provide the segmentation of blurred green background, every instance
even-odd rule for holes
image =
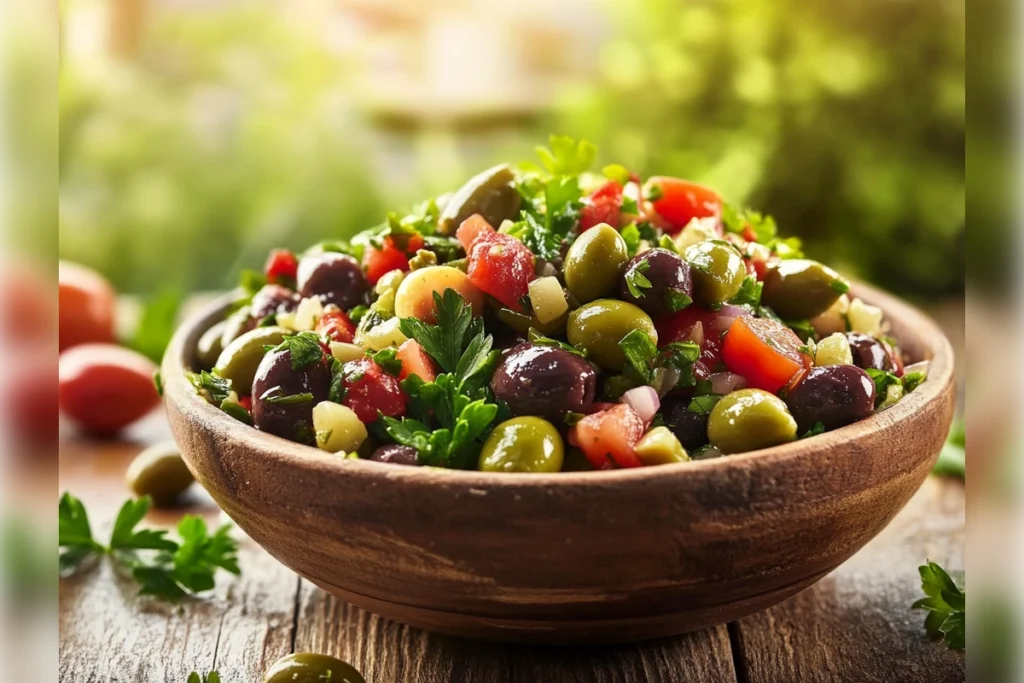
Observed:
[[[223,0],[69,0],[61,5],[63,47],[60,80],[60,256],[94,266],[128,292],[221,288],[232,283],[241,267],[259,266],[270,246],[303,247],[322,238],[345,236],[381,221],[385,212],[458,185],[467,175],[499,160],[526,160],[551,131],[587,138],[599,145],[601,163],[621,162],[642,173],[672,174],[710,183],[732,200],[773,213],[784,232],[802,235],[810,254],[915,299],[964,293],[965,3],[946,0],[580,0],[495,3],[485,0],[303,0],[236,3]]]

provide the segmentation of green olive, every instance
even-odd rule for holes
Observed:
[[[149,495],[157,506],[169,506],[193,483],[194,478],[185,463],[176,444],[172,440],[152,445],[138,454],[126,470],[126,485],[137,497]]]
[[[214,369],[215,373],[231,381],[233,389],[240,395],[248,395],[251,391],[257,369],[265,353],[265,346],[278,344],[294,332],[286,328],[275,326],[257,328],[245,333],[226,346],[218,358]]]
[[[560,336],[564,333],[568,317],[568,312],[546,323],[541,323],[535,315],[531,316],[506,308],[501,308],[497,314],[498,319],[510,328],[524,335],[528,334],[531,328],[545,336]]]
[[[832,306],[849,287],[848,283],[832,269],[816,261],[805,259],[790,259],[780,261],[777,266],[769,269],[765,275],[762,296],[762,301],[781,317],[788,319],[808,319],[819,315]]]
[[[262,683],[326,683],[365,683],[363,676],[351,665],[337,658],[317,653],[294,653],[278,659],[264,675]]]
[[[499,226],[505,219],[512,219],[518,214],[521,204],[521,197],[515,185],[515,174],[510,166],[503,164],[486,170],[471,178],[448,200],[439,218],[438,231],[443,235],[453,235],[463,221],[475,214],[479,214],[495,227]]]
[[[225,320],[221,342],[221,349],[225,348],[243,333],[250,320],[251,313],[248,304],[230,314]]]
[[[709,441],[724,454],[739,453],[773,446],[793,441],[796,437],[797,425],[782,399],[766,391],[758,389],[742,389],[724,396],[711,410],[708,421],[707,430]]]
[[[656,345],[658,340],[657,332],[651,318],[639,307],[625,302],[609,299],[601,299],[584,305],[572,312],[569,316],[567,327],[567,338],[572,345],[587,350],[590,359],[605,369],[620,370],[625,362],[625,357],[618,343],[631,331],[637,329],[643,330]]]
[[[742,257],[735,247],[722,240],[708,240],[691,245],[684,251],[684,259],[691,264],[695,298],[702,304],[712,306],[726,302],[739,292],[747,273]]]
[[[577,238],[566,254],[563,268],[566,287],[575,298],[583,303],[589,302],[610,295],[617,290],[621,274],[629,258],[627,245],[617,230],[606,224],[601,224],[589,229]]]
[[[660,426],[653,429],[641,438],[634,448],[636,454],[643,464],[648,466],[655,465],[670,464],[689,461],[689,456],[677,437],[666,426]]]
[[[549,422],[539,417],[526,416],[510,419],[498,425],[483,445],[479,458],[479,470],[490,472],[516,472],[539,473],[560,471],[564,460],[564,446],[557,428]]]
[[[222,338],[227,326],[227,320],[222,320],[211,327],[200,337],[196,347],[196,359],[202,369],[208,369],[213,367],[223,349]]]

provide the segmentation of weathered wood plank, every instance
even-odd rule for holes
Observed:
[[[964,567],[965,519],[964,491],[961,483],[932,477],[880,536],[818,584],[782,604],[732,625],[741,663],[740,680],[758,683],[833,681],[838,680],[889,683],[920,681],[963,681],[965,676],[964,655],[927,640],[923,628],[924,612],[910,610],[910,605],[921,595],[917,567],[928,558],[955,570]]]

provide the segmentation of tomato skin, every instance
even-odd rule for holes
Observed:
[[[783,324],[773,320],[743,316],[736,319],[730,327],[723,341],[722,358],[729,370],[746,378],[749,387],[762,389],[774,393],[785,387],[796,374],[810,365],[811,357],[798,351],[802,343],[795,333]]]
[[[522,310],[520,300],[527,295],[529,282],[534,278],[534,255],[523,243],[511,236],[498,233],[492,235],[484,233],[474,239],[469,255],[467,274],[469,279],[477,288],[499,300],[503,304],[513,310]]]
[[[344,364],[343,371],[345,379],[344,386],[346,391],[342,404],[352,409],[363,423],[372,423],[379,418],[378,412],[390,417],[400,417],[406,410],[406,398],[399,385],[399,379],[386,372],[370,358],[362,358]]]
[[[268,283],[289,286],[294,286],[298,265],[298,259],[292,251],[285,249],[273,249],[270,254],[264,268],[264,272]]]
[[[456,237],[462,245],[467,254],[469,254],[474,243],[481,236],[488,236],[496,234],[494,228],[479,214],[474,214],[465,220],[459,227],[456,232]]]
[[[403,365],[398,380],[404,380],[411,375],[416,375],[425,382],[433,382],[436,378],[436,372],[431,359],[418,342],[413,339],[409,339],[400,345],[396,355]]]
[[[240,405],[246,410],[250,412],[252,411],[252,396],[241,396],[238,400],[239,405]]]
[[[645,433],[646,425],[634,409],[625,404],[616,404],[606,409],[583,417],[569,432],[569,440],[572,445],[579,447],[595,469],[608,469],[612,466],[608,459],[610,457],[619,468],[638,467],[643,466],[634,450],[637,443]]]
[[[590,195],[580,211],[580,229],[581,233],[601,223],[606,223],[618,229],[621,220],[621,211],[623,196],[623,186],[615,180],[609,180]]]
[[[385,238],[380,249],[370,245],[366,247],[363,258],[367,278],[372,286],[385,274],[393,270],[409,271],[409,254],[414,253],[424,245],[424,239],[419,235],[410,235],[402,248],[393,237],[389,236]]]
[[[109,344],[88,344],[75,347],[60,355],[58,365],[58,398],[61,412],[87,432],[103,435],[113,434],[145,415],[158,405],[160,401],[152,378],[158,367],[147,358],[131,350]]]
[[[658,332],[659,344],[663,346],[671,342],[692,341],[691,336],[697,323],[701,324],[701,355],[699,361],[693,366],[698,379],[705,379],[707,375],[716,371],[721,363],[722,339],[720,334],[713,331],[716,326],[720,327],[722,323],[716,325],[719,314],[694,304],[686,308],[668,317],[656,321],[656,328]]]
[[[325,311],[318,322],[315,330],[318,335],[325,335],[334,341],[349,343],[353,342],[356,328],[355,324],[347,314],[339,309]]]
[[[114,321],[115,293],[108,281],[96,271],[77,264],[61,261],[59,265],[59,311],[58,315],[59,337],[59,351],[86,343],[113,343],[115,339]]]
[[[653,203],[655,211],[670,224],[667,230],[670,234],[678,233],[694,218],[717,217],[721,215],[722,200],[718,193],[708,187],[689,181],[677,178],[664,176],[654,176],[647,181],[652,185],[657,185],[661,191],[661,197]]]

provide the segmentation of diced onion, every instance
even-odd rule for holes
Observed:
[[[689,336],[689,340],[699,346],[703,346],[704,340],[703,324],[698,320],[691,329]]]
[[[529,283],[528,288],[530,300],[536,317],[543,325],[555,320],[564,314],[568,309],[568,304],[562,287],[556,277],[548,276],[535,279]]]
[[[720,335],[727,330],[738,317],[750,315],[750,311],[744,307],[726,304],[720,308],[710,326],[713,334]]]
[[[740,375],[729,372],[712,373],[709,378],[712,392],[718,395],[726,395],[734,391],[744,388],[747,383],[746,378]]]
[[[627,391],[622,395],[621,402],[633,408],[644,422],[650,422],[654,417],[660,406],[660,400],[656,391],[651,386],[641,386]]]

